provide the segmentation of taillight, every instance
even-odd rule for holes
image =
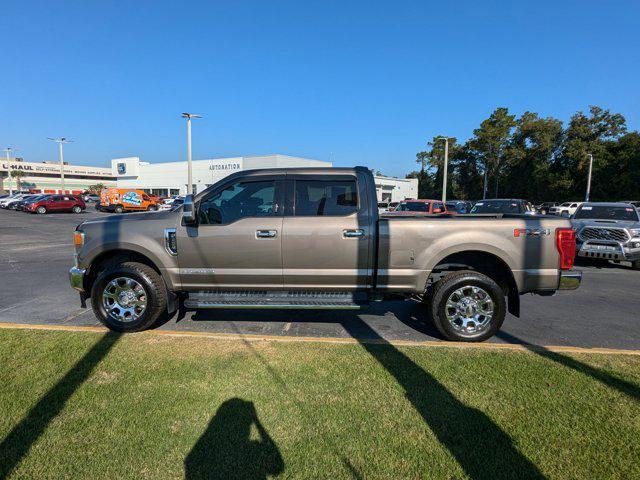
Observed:
[[[560,255],[559,269],[566,270],[573,268],[576,248],[576,244],[575,231],[570,228],[556,228],[556,246]]]

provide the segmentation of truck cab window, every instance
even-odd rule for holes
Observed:
[[[278,209],[275,200],[275,184],[274,180],[266,181],[245,181],[234,183],[214,192],[200,203],[198,211],[200,224],[228,224],[247,217],[260,217],[276,215]]]
[[[295,216],[342,216],[351,214],[356,212],[358,207],[357,185],[355,180],[338,181],[326,180],[296,180],[295,187]]]

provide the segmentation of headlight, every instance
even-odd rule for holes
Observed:
[[[640,237],[640,229],[630,229],[629,231],[632,237],[632,238],[639,237]]]

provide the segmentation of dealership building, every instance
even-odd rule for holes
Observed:
[[[121,188],[140,188],[148,193],[161,196],[184,195],[187,190],[187,162],[150,163],[141,161],[139,157],[115,158],[111,162],[111,174],[117,181],[117,186]],[[307,167],[332,167],[330,162],[278,154],[271,155],[235,157],[200,160],[193,160],[192,165],[193,192],[197,193],[227,176],[243,170],[266,168]],[[417,198],[417,179],[402,179],[380,176],[375,176],[375,183],[379,202],[399,201],[410,198]]]
[[[72,165],[65,164],[62,166],[64,175],[65,192],[62,192],[60,162],[44,162],[40,163],[25,162],[22,158],[11,158],[7,159],[0,159],[0,191],[18,190],[18,185],[21,190],[28,190],[34,193],[72,193],[79,194],[88,189],[91,185],[102,184],[108,187],[116,186],[116,178],[112,174],[112,168]],[[24,176],[17,178],[10,178],[10,173],[15,171],[23,172]]]

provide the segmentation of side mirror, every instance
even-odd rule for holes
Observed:
[[[196,214],[195,208],[194,199],[193,195],[186,195],[184,199],[183,205],[183,209],[182,218],[185,225],[194,225],[197,219]]]
[[[440,213],[442,212],[440,208],[437,208],[432,211],[435,213]]]

